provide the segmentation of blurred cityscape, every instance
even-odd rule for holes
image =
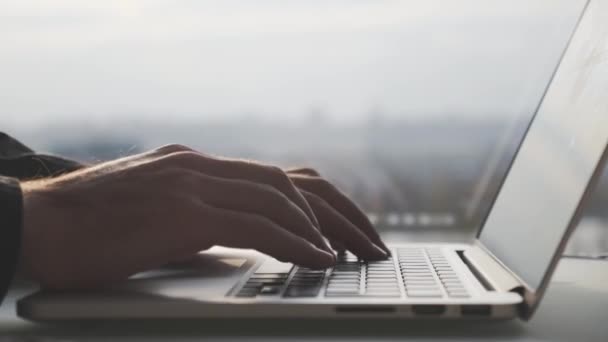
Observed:
[[[34,2],[11,0],[0,2],[5,37],[0,48],[0,71],[5,85],[0,96],[0,128],[38,150],[95,163],[172,143],[181,143],[205,152],[237,158],[249,158],[285,166],[312,166],[351,196],[385,234],[422,229],[444,233],[465,230],[474,235],[486,215],[530,119],[544,93],[586,2],[582,0],[442,1],[291,1],[257,0],[174,2],[141,1],[63,2]],[[576,251],[607,250],[608,180],[605,176],[586,213],[590,227],[576,245]]]
[[[335,183],[367,211],[380,230],[385,232],[424,228],[431,229],[448,229],[456,227],[472,232],[476,231],[489,209],[527,125],[529,118],[514,123],[501,121],[397,120],[375,116],[366,122],[356,123],[338,123],[325,120],[323,115],[311,114],[309,118],[300,122],[275,122],[243,118],[230,121],[213,121],[193,123],[140,121],[116,122],[102,124],[80,121],[55,123],[45,127],[43,131],[27,131],[20,138],[39,149],[92,163],[136,153],[169,143],[181,143],[209,153],[238,158],[254,159],[287,167],[296,166],[312,166]],[[597,228],[589,230],[575,249],[579,252],[593,250],[608,251],[608,241],[605,225],[599,224],[608,218],[608,178],[604,177],[585,216],[596,223]]]

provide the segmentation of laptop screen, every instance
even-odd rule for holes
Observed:
[[[598,2],[591,1],[538,110],[484,226],[480,239],[489,250],[533,289],[540,287],[553,259],[592,178],[608,142],[608,29],[608,10]],[[596,6],[603,7],[601,12]]]

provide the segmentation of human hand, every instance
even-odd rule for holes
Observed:
[[[164,265],[168,262],[183,259],[216,245],[240,248],[253,248],[281,260],[313,268],[322,268],[334,265],[335,256],[318,229],[319,224],[302,191],[295,187],[289,176],[278,168],[245,161],[232,160],[206,156],[182,146],[171,145],[146,153],[102,164],[52,179],[23,183],[24,199],[24,226],[22,248],[22,268],[27,275],[45,287],[65,289],[97,286],[126,278],[133,274]],[[332,231],[342,241],[349,238]]]
[[[321,231],[330,241],[334,249],[342,251],[347,249],[366,260],[382,259],[390,255],[390,251],[383,242],[365,213],[352,201],[331,183],[323,178],[316,170],[308,168],[297,168],[286,171],[292,181],[304,196],[308,202],[320,224]]]

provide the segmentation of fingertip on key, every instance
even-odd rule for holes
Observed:
[[[389,254],[384,249],[379,246],[375,244],[371,245],[373,246],[375,259],[381,259],[383,260],[388,258],[389,256]]]
[[[377,243],[376,246],[383,250],[386,253],[387,257],[391,255],[391,252],[389,248],[381,241],[380,240],[378,245]]]
[[[335,265],[337,261],[337,258],[335,254],[326,252],[327,251],[320,250],[319,251],[323,256],[323,260],[321,260],[320,264],[320,268],[326,268],[331,267]]]

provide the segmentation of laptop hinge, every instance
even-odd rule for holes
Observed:
[[[482,278],[480,281],[493,289],[493,290],[501,292],[514,292],[523,293],[524,284],[503,265],[499,262],[479,243],[478,243],[473,246],[465,250],[462,254],[469,266],[475,270],[476,276]]]

